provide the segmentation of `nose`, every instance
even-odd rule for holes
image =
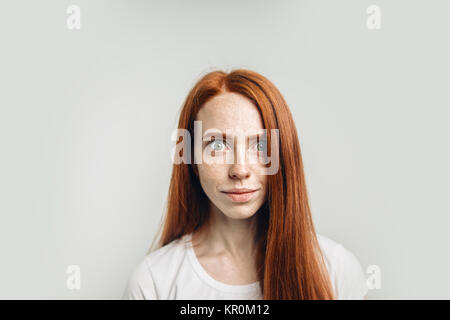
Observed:
[[[249,177],[250,176],[250,172],[247,167],[246,165],[238,164],[232,164],[229,171],[229,176],[233,179],[237,179],[241,180]]]
[[[234,159],[235,161],[231,165],[229,170],[229,174],[232,179],[244,179],[250,177],[250,172],[248,167],[246,163],[246,147],[245,140],[241,142],[241,139],[236,139],[239,140],[235,142]]]

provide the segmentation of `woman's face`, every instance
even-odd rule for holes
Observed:
[[[262,162],[256,160],[266,147],[264,142],[258,141],[252,136],[261,133],[263,125],[258,109],[248,98],[236,93],[227,92],[214,97],[203,105],[197,115],[196,121],[201,121],[202,131],[202,163],[197,164],[199,179],[203,189],[210,200],[214,210],[218,209],[229,218],[238,219],[246,219],[253,216],[266,200],[267,182],[267,175],[261,174]],[[243,189],[257,190],[253,192],[237,194],[224,192],[233,189]],[[219,131],[219,134],[215,134],[213,139],[206,134]],[[234,157],[231,162],[224,158],[230,155]],[[221,134],[226,134],[228,140]],[[211,161],[206,161],[205,155]]]

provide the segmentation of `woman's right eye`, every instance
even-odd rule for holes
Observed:
[[[209,144],[215,152],[216,151],[222,151],[222,150],[225,146],[225,145],[222,140],[214,140],[209,143]]]

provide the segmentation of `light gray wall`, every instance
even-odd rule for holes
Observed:
[[[176,126],[179,109],[188,91],[201,75],[215,68],[250,68],[265,75],[277,85],[290,106],[298,128],[314,217],[319,232],[343,244],[356,255],[365,270],[370,264],[381,267],[381,290],[369,290],[369,299],[449,298],[450,258],[448,253],[450,213],[448,198],[450,173],[449,128],[449,1],[364,0],[342,1],[86,1],[2,1],[0,13],[0,194],[0,298],[119,299],[130,271],[147,251],[161,219],[170,176],[171,133]],[[81,289],[73,291],[66,289],[67,265],[79,265],[81,269]],[[68,30],[66,9],[71,3],[81,7],[81,30]],[[369,30],[366,25],[368,5],[377,4],[381,10],[381,30]]]

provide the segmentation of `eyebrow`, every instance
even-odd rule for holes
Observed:
[[[209,141],[208,139],[212,137],[212,136],[217,137],[223,136],[226,140],[228,136],[231,138],[234,138],[234,135],[228,135],[226,133],[216,132],[208,132],[203,135],[203,141]],[[245,136],[249,138],[249,139],[253,139],[257,137],[262,138],[260,137],[264,136],[264,133],[258,133],[260,134],[256,134]]]

